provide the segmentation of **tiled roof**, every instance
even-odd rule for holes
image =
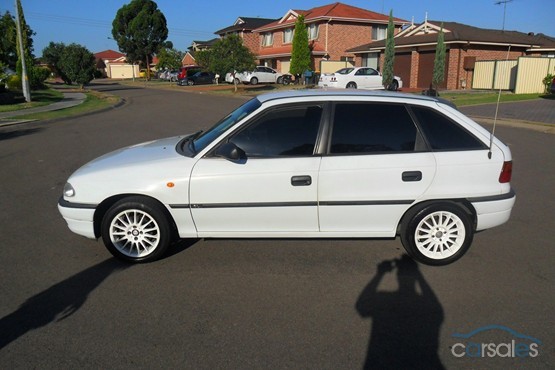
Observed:
[[[265,47],[260,49],[257,53],[257,58],[267,57],[286,56],[290,56],[292,51],[292,44],[287,44],[289,45],[274,47]],[[325,53],[324,47],[317,44],[311,49],[312,55],[324,55]]]
[[[239,17],[233,25],[222,29],[215,32],[214,33],[219,35],[238,31],[247,30],[249,31],[275,21],[276,19],[263,18],[249,17]]]
[[[371,22],[387,24],[389,19],[388,15],[383,14],[337,2],[330,4],[306,10],[291,10],[281,19],[256,29],[255,32],[261,32],[272,29],[290,27],[295,23],[295,19],[291,19],[287,16],[293,13],[304,16],[307,23],[313,22],[324,19],[345,20],[363,22],[367,23]],[[393,19],[395,24],[399,24],[408,23],[408,21],[394,17]]]
[[[445,43],[461,42],[482,43],[535,47],[555,47],[555,39],[542,34],[530,34],[514,31],[506,31],[480,28],[454,22],[429,21],[427,23],[440,27],[443,22]],[[395,47],[428,44],[435,44],[438,36],[436,32],[425,34],[419,34],[408,36],[401,35],[395,38]],[[350,52],[362,52],[371,49],[383,49],[385,46],[385,40],[381,40],[370,43],[348,50]]]
[[[102,51],[94,54],[95,58],[98,59],[110,60],[115,59],[122,57],[125,57],[125,54],[112,50],[108,50]]]

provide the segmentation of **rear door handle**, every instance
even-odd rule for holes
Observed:
[[[305,176],[293,176],[291,179],[291,185],[294,186],[310,186],[312,182],[311,176],[307,176],[309,175]]]
[[[402,173],[402,181],[407,182],[411,182],[418,181],[422,180],[422,172],[420,171],[406,171]]]

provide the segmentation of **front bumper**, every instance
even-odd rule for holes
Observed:
[[[58,203],[58,209],[60,213],[65,220],[70,230],[75,233],[92,239],[97,239],[94,230],[94,215],[97,205],[72,203],[65,200],[61,197]]]

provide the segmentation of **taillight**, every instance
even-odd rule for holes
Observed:
[[[512,161],[505,161],[503,164],[501,172],[499,178],[499,182],[502,183],[507,183],[511,181],[512,171]]]

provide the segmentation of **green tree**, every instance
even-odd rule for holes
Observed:
[[[434,63],[432,81],[433,86],[437,93],[437,91],[439,86],[444,82],[445,78],[445,67],[446,51],[446,47],[444,41],[444,37],[443,24],[442,22],[440,31],[438,34]]]
[[[73,43],[62,48],[58,64],[59,68],[69,81],[69,83],[74,82],[80,85],[81,89],[94,78],[94,73],[96,69],[96,63],[94,55],[89,50],[83,46],[78,44]]]
[[[237,35],[229,35],[215,42],[211,49],[197,53],[197,61],[201,67],[212,71],[222,76],[229,72],[234,73],[255,69],[255,57],[247,47],[243,43],[241,38]],[[235,85],[235,92],[237,89],[236,82]]]
[[[182,61],[184,53],[172,48],[162,47],[157,54],[158,62],[156,66],[158,70],[167,69],[178,69],[182,65]]]
[[[2,62],[15,71],[18,58],[17,51],[17,35],[15,19],[7,10],[0,18],[0,36],[0,62]],[[33,56],[33,40],[32,38],[35,34],[28,25],[25,24],[21,27],[25,29],[26,39],[24,39],[24,43],[29,49],[31,57]]]
[[[311,65],[311,52],[308,41],[308,35],[307,28],[304,22],[305,19],[303,15],[299,15],[295,23],[294,33],[293,37],[291,59],[290,72],[297,77],[304,73],[305,71],[310,69]],[[298,77],[297,81],[299,81]]]
[[[384,64],[382,74],[382,81],[384,88],[388,89],[392,83],[394,79],[394,69],[395,49],[394,30],[393,16],[393,12],[394,11],[390,10],[389,18],[386,37],[386,42],[384,60]]]
[[[133,0],[128,4],[119,9],[112,24],[112,35],[118,44],[120,51],[126,54],[127,60],[132,63],[143,62],[147,71],[147,78],[150,78],[150,63],[154,54],[155,54],[164,46],[168,46],[165,42],[168,35],[168,30],[165,16],[158,8],[157,4],[151,0]]]
[[[69,78],[63,71],[61,67],[62,54],[66,46],[64,43],[58,43],[50,42],[48,46],[43,49],[42,59],[53,68],[54,72],[67,84],[71,84],[73,82]]]

